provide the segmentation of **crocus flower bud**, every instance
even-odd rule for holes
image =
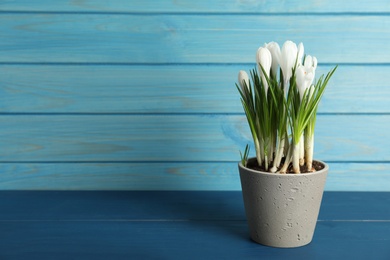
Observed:
[[[268,77],[269,78],[271,66],[272,64],[272,56],[270,52],[267,48],[261,47],[260,47],[257,52],[256,58],[258,65],[259,72],[264,86],[265,92],[266,94],[268,91],[268,83],[266,77]],[[266,73],[266,75],[264,75],[263,70]],[[262,70],[261,67],[264,69]]]
[[[279,64],[283,73],[284,83],[287,84],[292,76],[292,71],[297,61],[298,49],[297,45],[294,42],[290,41],[286,41],[283,45],[281,51],[280,59],[279,60]],[[303,44],[300,44],[300,55],[302,54],[303,56]]]
[[[244,91],[246,87],[248,90],[250,86],[249,83],[249,79],[248,75],[245,71],[241,70],[240,69],[238,76],[238,81],[240,86],[243,92]]]
[[[265,47],[270,51],[272,58],[271,72],[274,79],[276,79],[279,66],[279,61],[281,53],[280,47],[279,47],[278,43],[274,42],[269,42],[271,43],[267,43],[263,46]]]

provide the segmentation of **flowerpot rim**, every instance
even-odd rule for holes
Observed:
[[[292,173],[286,174],[274,173],[261,171],[248,168],[244,166],[243,166],[241,160],[238,164],[239,168],[250,172],[256,174],[266,175],[268,176],[283,177],[281,176],[288,177],[295,177],[297,178],[306,176],[310,176],[320,174],[324,172],[328,172],[329,168],[328,164],[325,163],[325,162],[318,160],[312,160],[324,165],[324,168],[318,171],[305,173],[300,174],[296,174]],[[251,160],[256,159],[255,157],[252,157],[247,160]]]

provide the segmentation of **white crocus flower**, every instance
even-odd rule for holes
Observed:
[[[285,86],[287,85],[292,75],[292,70],[295,64],[295,63],[297,56],[297,48],[296,44],[291,41],[286,41],[283,45],[281,51],[281,55],[279,60],[279,64],[282,71],[284,80]]]
[[[276,79],[279,65],[279,60],[281,55],[281,51],[278,43],[274,42],[269,42],[271,43],[267,43],[263,46],[266,48],[270,51],[272,58],[271,72],[274,79]]]
[[[298,89],[300,95],[300,99],[302,100],[306,89],[310,87],[314,78],[314,77],[313,73],[307,70],[306,69],[304,66],[299,66],[296,70],[296,81]]]
[[[243,92],[244,90],[245,92],[245,88],[249,89],[250,87],[249,83],[249,79],[248,75],[245,71],[241,70],[240,69],[238,76],[238,81],[240,86]]]
[[[300,97],[302,101],[306,89],[310,88],[313,82],[317,65],[317,60],[316,58],[309,55],[305,58],[304,65],[299,65],[296,70],[296,81],[300,96]]]
[[[271,53],[267,48],[261,47],[260,47],[257,52],[256,57],[259,72],[264,86],[265,91],[266,95],[268,91],[268,83],[266,77],[268,77],[269,79],[272,62],[272,57]],[[263,70],[267,74],[265,75],[264,76]],[[260,65],[261,65],[263,69],[264,70],[261,69]]]
[[[313,57],[309,55],[307,55],[304,62],[304,66],[308,69],[313,69],[313,75],[315,75],[315,71],[317,67],[317,61],[316,57]]]
[[[315,74],[315,70],[317,66],[317,60],[316,58],[309,55],[305,58],[304,64],[302,65],[298,65],[297,69],[296,70],[296,81],[301,100],[301,102],[303,98],[306,91],[309,91],[306,93],[308,94],[310,99],[312,95],[314,90],[314,86],[312,86]],[[303,134],[300,139],[299,146],[299,164],[302,165],[304,164],[304,141]]]
[[[281,50],[281,54],[279,60],[279,64],[283,73],[284,83],[285,88],[287,86],[289,81],[292,76],[292,72],[295,65],[299,65],[302,63],[302,59],[304,52],[304,47],[302,43],[300,43],[297,48],[297,46],[294,42],[290,41],[286,41],[283,45]]]

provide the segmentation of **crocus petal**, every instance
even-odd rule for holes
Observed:
[[[243,91],[244,91],[245,87],[249,89],[250,85],[249,84],[249,79],[248,75],[245,71],[241,70],[240,69],[238,76],[238,81],[240,86]]]
[[[257,52],[256,59],[258,63],[259,68],[259,72],[265,89],[266,94],[268,90],[268,84],[265,76],[263,72],[263,70],[267,74],[265,75],[269,78],[271,66],[272,64],[272,56],[270,52],[267,48],[261,47],[260,47]],[[261,65],[263,69],[264,70],[261,69],[260,65]]]
[[[307,55],[304,62],[304,66],[307,72],[308,73],[312,73],[312,79],[310,85],[313,81],[315,76],[315,72],[317,65],[317,61],[316,57],[313,57],[309,55]]]
[[[292,76],[292,70],[295,65],[298,50],[296,45],[294,42],[290,41],[286,41],[283,45],[281,50],[281,54],[279,62],[281,68],[283,73],[284,81],[286,83],[289,81]]]
[[[314,79],[314,73],[311,71],[307,71],[307,74],[305,76],[305,89],[309,88],[311,86]]]
[[[275,79],[277,76],[277,74],[279,65],[279,61],[281,53],[280,47],[279,47],[278,43],[274,42],[269,42],[271,43],[267,43],[263,46],[265,47],[270,51],[272,58],[272,62],[271,69],[272,75]]]
[[[312,56],[308,55],[307,55],[305,59],[304,64],[305,68],[308,68],[313,67],[313,60]]]
[[[306,72],[304,67],[302,66],[298,66],[295,72],[296,79],[296,83],[300,96],[301,101],[304,93],[306,88],[305,80],[305,76]]]
[[[298,46],[297,61],[297,65],[302,64],[302,61],[304,53],[304,47],[302,41],[301,44],[300,42]]]
[[[317,67],[317,61],[316,57],[313,57],[313,63],[314,71]]]
[[[306,89],[310,88],[314,79],[314,71],[313,67],[308,67],[301,65],[299,65],[296,69],[296,75],[295,73],[296,78],[296,82],[298,90],[300,95],[300,99],[302,100]],[[308,60],[305,60],[305,65],[307,61]]]

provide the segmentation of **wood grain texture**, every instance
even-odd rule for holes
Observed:
[[[0,78],[0,112],[13,113],[243,113],[243,109],[239,99],[239,95],[234,85],[237,81],[238,71],[242,69],[248,71],[254,68],[254,65],[174,65],[166,66],[162,65],[126,66],[101,65],[97,66],[85,65],[78,66],[70,65],[0,65],[0,70],[3,74]],[[384,79],[390,72],[390,66],[381,66],[347,65],[339,67],[330,82],[320,106],[319,113],[390,113],[390,103],[387,98],[390,94],[390,89]],[[317,75],[326,74],[334,66],[320,66],[317,71]]]
[[[162,116],[148,115],[120,115],[86,116],[68,115],[52,116],[48,115],[22,116],[2,115],[0,119],[0,124],[6,126],[0,139],[0,147],[8,147],[0,151],[2,162],[45,161],[76,161],[131,161],[135,162],[166,161],[237,161],[239,150],[244,148],[247,143],[251,143],[251,138],[245,117],[240,115],[166,115]],[[387,129],[382,126],[390,120],[389,115],[358,115],[354,116],[344,115],[327,115],[317,117],[315,157],[325,161],[386,161],[390,160],[389,142]]]
[[[21,0],[17,1],[6,1],[1,4],[1,10],[6,11],[19,11],[24,12],[28,11],[43,12],[109,12],[154,13],[168,12],[191,13],[295,13],[342,13],[347,12],[368,13],[372,12],[379,13],[383,13],[390,12],[390,7],[389,2],[385,0],[367,1],[361,1],[357,5],[355,1],[349,0],[344,1],[330,0],[326,1],[324,0],[308,1],[304,2],[297,0],[288,1],[278,0],[273,1],[269,0],[229,1],[217,0],[212,2],[204,0],[194,2],[189,0],[170,0],[150,1],[134,0],[130,1],[124,0],[118,0],[110,2],[102,0],[80,0],[76,1],[62,0],[55,1],[41,0],[38,2],[33,2],[26,0]]]
[[[390,59],[390,47],[387,43],[390,32],[390,16],[378,15],[361,16],[357,15],[290,15],[281,17],[277,15],[146,15],[82,14],[48,14],[2,13],[0,17],[0,28],[2,41],[0,43],[0,62],[52,62],[56,63],[69,62],[83,63],[87,62],[110,63],[253,63],[256,49],[265,42],[272,41],[283,42],[287,39],[305,43],[306,53],[317,56],[320,63],[387,63]],[[297,26],[297,20],[305,24],[304,28]],[[367,49],[371,51],[361,51]]]
[[[315,55],[321,63],[317,75],[326,72],[336,64],[341,64],[330,84],[319,108],[315,156],[330,163],[333,171],[328,180],[327,190],[389,190],[386,170],[390,158],[387,128],[390,111],[389,99],[390,89],[386,80],[389,73],[390,47],[388,43],[390,32],[390,4],[384,0],[359,2],[343,1],[263,1],[257,0],[228,2],[222,1],[142,1],[62,0],[54,2],[45,0],[33,1],[1,1],[0,6],[0,165],[2,171],[0,189],[158,189],[169,190],[176,189],[239,190],[235,168],[238,152],[251,140],[235,86],[239,69],[249,70],[254,67],[256,49],[265,42],[274,41],[281,43],[288,39],[305,43],[305,53]]]
[[[389,254],[390,211],[383,205],[389,202],[389,193],[367,193],[325,192],[321,208],[320,219],[317,224],[312,243],[304,247],[287,250],[262,246],[250,241],[240,192],[86,192],[60,192],[56,191],[44,192],[1,192],[0,194],[0,204],[5,211],[0,212],[0,231],[2,235],[0,246],[0,256],[4,258],[65,259],[75,258],[112,259],[187,259],[189,255],[202,259],[304,259],[332,259],[336,256],[345,259],[388,259]],[[14,205],[24,205],[19,208]]]
[[[175,162],[136,163],[132,162],[112,163],[65,163],[58,162],[54,163],[1,163],[0,190],[167,190],[194,190],[234,190],[239,191],[241,189],[236,162]],[[390,179],[387,171],[389,163],[339,163],[329,162],[330,169],[325,187],[325,191],[390,191]],[[150,169],[145,172],[145,168]]]
[[[0,246],[2,258],[31,258],[48,259],[54,257],[58,259],[81,258],[105,259],[109,258],[122,259],[181,259],[188,258],[189,254],[199,259],[212,258],[237,259],[241,258],[250,259],[301,259],[308,256],[313,259],[330,259],[336,255],[344,259],[368,259],[373,256],[379,260],[387,260],[390,253],[388,248],[390,227],[389,222],[318,222],[313,241],[310,245],[292,250],[282,250],[275,248],[265,247],[251,242],[247,233],[247,225],[245,221],[218,221],[138,222],[105,222],[97,221],[49,222],[34,221],[30,222],[8,222],[0,227],[4,242]]]
[[[0,191],[0,205],[3,210],[0,213],[0,222],[15,221],[139,221],[177,221],[190,220],[203,221],[207,220],[218,221],[245,221],[246,219],[241,191],[137,191],[79,191]],[[390,203],[389,192],[335,192],[325,191],[323,197],[318,221],[377,221],[390,220],[390,208],[382,206]],[[15,205],[23,205],[23,207],[15,207]],[[36,210],[41,208],[45,210]]]

